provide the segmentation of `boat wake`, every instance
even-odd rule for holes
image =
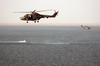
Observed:
[[[28,42],[24,40],[22,41],[0,41],[0,43],[24,43]]]
[[[96,42],[28,42],[25,40],[21,41],[0,41],[0,44],[100,44],[100,43]]]

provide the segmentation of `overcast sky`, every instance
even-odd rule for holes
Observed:
[[[100,26],[100,0],[0,0],[0,25],[79,25],[84,24],[82,25],[87,25]],[[59,11],[58,16],[57,16],[54,18],[44,18],[40,19],[39,23],[34,23],[34,21],[29,21],[29,23],[27,24],[26,21],[24,21],[20,20],[20,17],[25,15],[27,13],[12,13],[15,11],[29,11],[38,10],[36,11],[41,10],[46,10],[49,9],[53,9],[52,11],[44,12],[40,12],[38,13],[49,15],[47,14],[51,15],[55,12],[53,10]]]

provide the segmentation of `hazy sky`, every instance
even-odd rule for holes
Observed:
[[[81,25],[81,24],[86,25],[95,25],[93,26],[97,25],[100,26],[100,0],[0,0],[0,25],[5,25],[3,24],[8,25]],[[53,10],[54,10],[58,11],[59,9],[58,17],[57,15],[55,18],[44,18],[40,19],[39,23],[34,23],[34,21],[29,21],[29,23],[27,24],[26,21],[24,21],[20,20],[20,17],[25,15],[27,13],[12,13],[15,11],[29,11],[38,10],[36,11],[41,10],[45,10],[49,9],[54,9],[52,10],[53,11],[44,12],[40,12],[38,13],[45,14],[49,14],[51,15],[55,12]]]

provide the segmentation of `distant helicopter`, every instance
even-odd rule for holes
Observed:
[[[27,24],[29,20],[30,21],[34,21],[34,23],[39,22],[40,19],[43,18],[56,17],[57,13],[58,14],[58,10],[57,12],[54,10],[56,12],[52,15],[43,15],[36,12],[38,12],[49,11],[47,10],[43,10],[39,11],[33,10],[35,11],[25,12],[13,12],[16,13],[29,13],[31,14],[27,14],[22,17],[20,17],[20,20],[23,20],[28,21],[26,22]],[[51,9],[50,8],[50,10],[51,10]]]
[[[82,28],[87,29],[92,29],[88,26],[85,26],[81,25]]]

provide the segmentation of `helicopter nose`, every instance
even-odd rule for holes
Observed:
[[[22,17],[20,17],[20,20],[24,20],[24,18]]]
[[[22,20],[22,17],[20,17],[20,20]]]

